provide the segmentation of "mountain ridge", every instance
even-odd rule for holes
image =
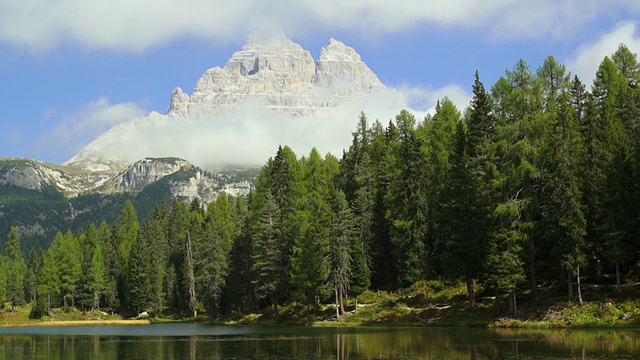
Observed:
[[[148,134],[170,127],[187,127],[199,122],[217,124],[224,128],[224,122],[234,121],[234,117],[243,116],[242,109],[256,107],[270,113],[297,118],[314,116],[331,111],[349,101],[382,91],[387,88],[363,61],[357,52],[334,38],[322,49],[318,61],[314,61],[309,51],[285,37],[268,40],[250,39],[241,50],[233,54],[224,66],[207,69],[196,82],[191,94],[187,94],[179,86],[172,91],[170,103],[164,115],[154,111],[144,117],[132,118],[116,125],[88,144],[64,164],[81,168],[90,171],[109,171],[117,173],[133,162],[144,157],[183,156],[150,149],[143,143],[152,139],[132,139],[134,133]],[[133,148],[132,141],[135,145],[136,151],[124,152],[123,147]],[[129,146],[117,146],[124,143]]]

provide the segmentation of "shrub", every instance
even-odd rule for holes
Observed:
[[[31,310],[29,314],[29,319],[41,319],[43,316],[45,312],[45,304],[44,299],[41,298],[43,297],[38,297]]]

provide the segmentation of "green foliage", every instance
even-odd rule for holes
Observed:
[[[41,297],[38,297],[31,309],[30,313],[29,314],[29,319],[39,320],[40,319],[44,316],[46,312],[46,308],[45,299]]]
[[[590,90],[550,55],[533,74],[524,60],[519,60],[487,92],[476,71],[471,104],[462,114],[446,96],[437,103],[434,114],[419,120],[404,110],[384,126],[379,120],[370,124],[362,112],[350,145],[339,161],[331,154],[324,157],[315,149],[300,159],[288,146],[281,146],[261,170],[252,193],[245,200],[222,194],[212,204],[167,198],[172,181],[194,176],[196,168],[184,168],[135,194],[111,196],[92,194],[66,199],[59,190],[43,184],[39,191],[0,185],[0,228],[9,234],[0,266],[0,299],[10,300],[13,306],[36,300],[47,313],[54,307],[131,311],[152,310],[154,314],[195,315],[204,307],[212,321],[221,314],[252,312],[271,307],[272,321],[306,318],[306,322],[329,311],[321,304],[336,300],[339,315],[346,295],[356,294],[359,302],[379,304],[362,312],[404,322],[443,310],[430,308],[419,314],[403,305],[429,307],[441,300],[458,303],[443,322],[467,319],[475,325],[491,305],[475,300],[477,290],[495,298],[498,306],[508,297],[510,314],[518,318],[516,299],[526,304],[551,284],[567,286],[569,298],[580,283],[616,285],[616,293],[621,293],[637,280],[640,190],[640,69],[636,55],[623,45],[601,62]],[[621,314],[606,307],[570,319],[584,323]],[[60,233],[19,238],[35,221]],[[29,251],[28,264],[23,256],[39,236],[41,245],[53,240],[46,252]],[[4,159],[0,164],[0,174],[29,163]],[[461,304],[466,289],[470,307]]]

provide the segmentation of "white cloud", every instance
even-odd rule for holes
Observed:
[[[331,153],[338,157],[350,146],[360,113],[364,110],[370,123],[379,120],[384,126],[404,108],[412,112],[417,120],[421,120],[428,110],[432,110],[438,100],[447,95],[460,109],[465,109],[472,95],[457,85],[450,85],[440,89],[425,89],[405,87],[399,90],[391,89],[376,92],[364,97],[356,98],[330,111],[321,112],[313,116],[295,117],[281,113],[275,113],[263,107],[259,101],[249,100],[239,106],[237,115],[213,115],[196,120],[172,117],[155,113],[118,124],[95,140],[81,151],[78,158],[92,158],[96,156],[111,160],[121,159],[131,162],[147,157],[180,157],[207,168],[223,165],[263,165],[268,158],[274,155],[279,145],[288,145],[300,156],[308,154],[312,147],[316,147],[321,153]],[[102,118],[103,110],[94,115],[85,118]],[[82,128],[84,124],[78,124],[77,128]]]
[[[582,82],[588,86],[592,84],[597,70],[605,56],[611,56],[622,42],[634,53],[640,53],[640,34],[637,33],[637,24],[633,22],[621,22],[610,32],[602,35],[597,41],[581,46],[574,55],[566,61],[567,66],[569,70],[580,78]]]
[[[378,119],[384,124],[395,117],[405,105],[401,94],[394,90],[386,90],[356,99],[330,111],[320,113],[314,116],[295,117],[265,109],[253,102],[241,105],[237,115],[214,115],[198,120],[170,117],[153,113],[147,117],[135,119],[115,126],[97,139],[80,152],[79,158],[91,158],[99,153],[101,157],[112,160],[117,159],[135,161],[145,157],[181,157],[203,167],[212,167],[229,164],[238,165],[263,165],[268,158],[274,155],[279,145],[289,145],[299,156],[308,154],[312,147],[316,147],[323,154],[329,152],[340,157],[343,150],[350,145],[352,134],[355,130],[360,113],[363,109],[371,123]]]
[[[408,0],[386,1],[354,0],[288,0],[272,1],[250,0],[111,0],[32,0],[28,1],[0,0],[0,41],[36,50],[44,50],[62,43],[79,43],[89,48],[121,49],[137,52],[185,37],[194,37],[222,40],[243,40],[248,35],[258,32],[283,30],[291,36],[315,32],[319,29],[356,31],[367,36],[405,30],[423,23],[471,29],[484,29],[495,38],[527,38],[564,37],[580,31],[580,27],[597,20],[602,16],[615,16],[622,12],[637,13],[640,9],[636,0],[614,0],[605,2],[598,0],[548,0],[530,1],[508,0],[483,1],[471,0]]]
[[[111,104],[105,96],[85,105],[75,113],[58,115],[58,121],[54,128],[37,142],[36,148],[46,149],[47,152],[52,152],[64,154],[78,151],[83,144],[85,144],[115,125],[129,120],[134,117],[143,115],[148,112],[134,103],[123,103]],[[43,115],[43,121],[48,122],[57,117],[54,109],[47,109]]]
[[[453,102],[460,111],[464,110],[469,104],[472,96],[471,92],[464,87],[456,84],[451,84],[438,89],[433,89],[417,87],[400,87],[400,90],[403,94],[407,102],[408,106],[421,114],[432,113],[433,115],[438,100],[442,100],[446,96]]]

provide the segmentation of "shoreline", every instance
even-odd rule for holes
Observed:
[[[0,325],[0,328],[31,327],[44,327],[67,326],[90,326],[113,325],[149,325],[151,322],[148,320],[71,320],[69,321],[59,321],[37,322],[6,324]]]

